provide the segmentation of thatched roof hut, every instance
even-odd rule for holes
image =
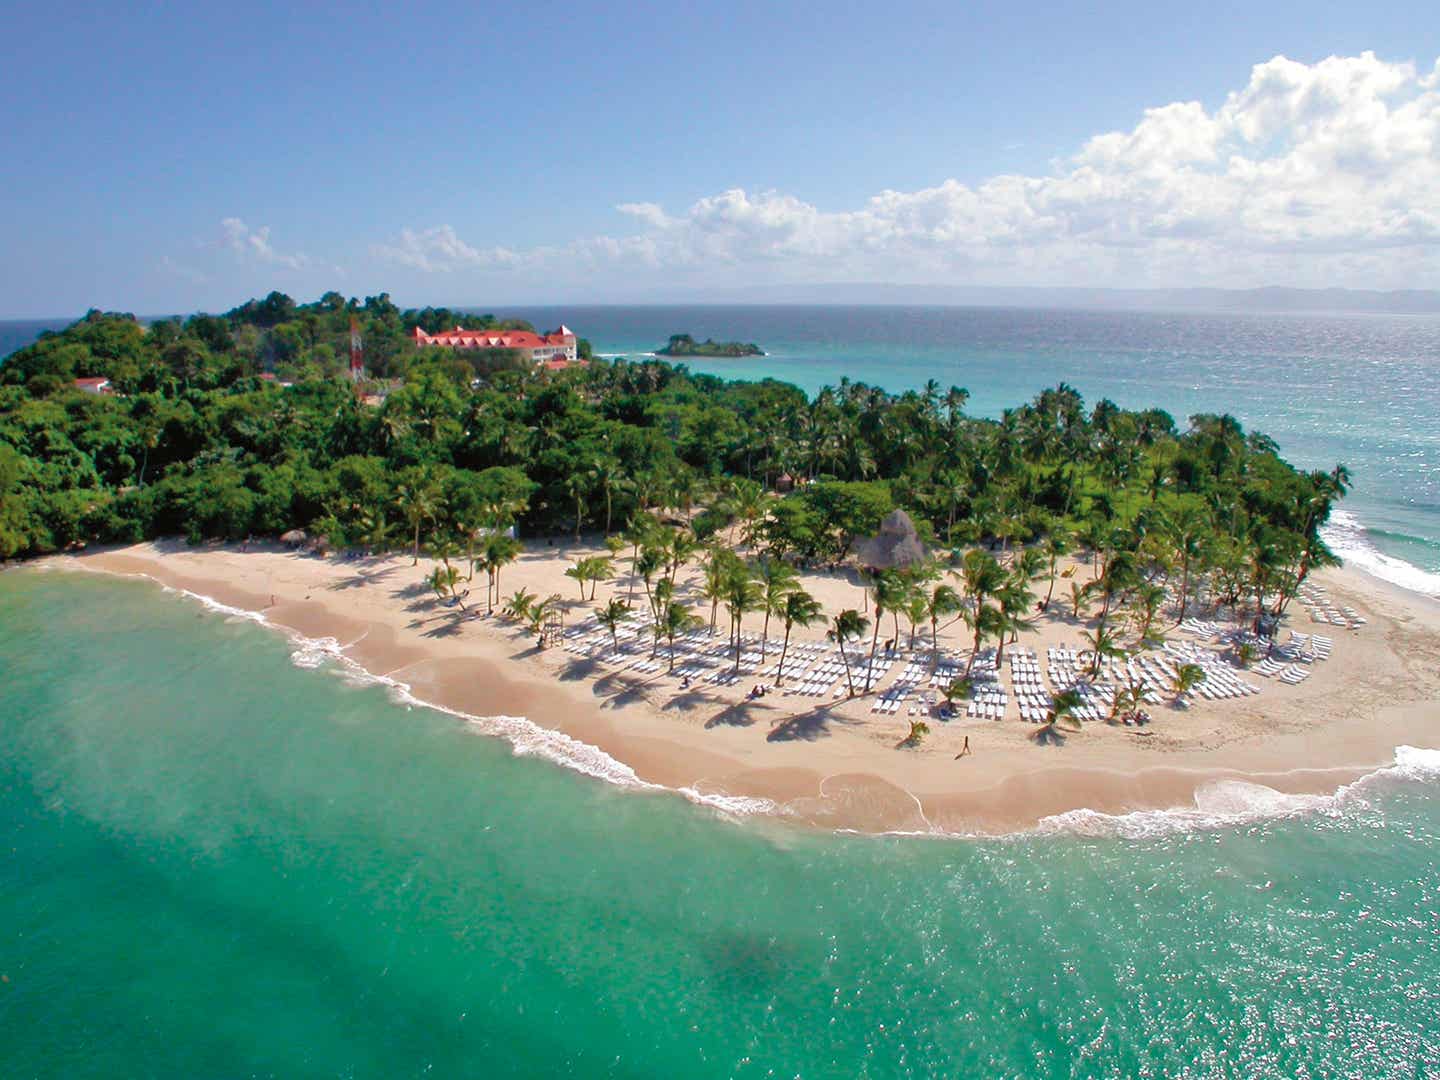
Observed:
[[[857,548],[856,557],[861,566],[874,570],[882,570],[908,567],[924,561],[929,555],[912,521],[904,511],[897,509],[884,519],[877,535],[861,543]]]
[[[309,538],[307,533],[302,529],[293,529],[283,533],[280,537],[280,541],[285,544],[293,548],[303,546]]]

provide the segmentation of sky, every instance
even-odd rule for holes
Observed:
[[[703,299],[708,291],[820,283],[1030,286],[1440,288],[1440,9],[1429,3],[1059,4],[974,3],[414,4],[402,8],[292,4],[10,3],[0,49],[0,318],[64,316],[93,307],[146,314],[226,309],[276,288],[306,301],[329,289],[360,297],[388,291],[400,304],[475,305]]]

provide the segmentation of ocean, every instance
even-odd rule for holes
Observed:
[[[1440,594],[1440,315],[1219,314],[877,306],[513,307],[502,314],[527,318],[543,329],[566,323],[604,355],[646,356],[680,331],[704,339],[755,341],[767,352],[764,358],[689,360],[691,369],[740,378],[779,377],[812,392],[847,377],[895,392],[921,387],[928,379],[969,389],[971,414],[992,417],[1065,380],[1091,404],[1106,397],[1125,407],[1164,407],[1182,425],[1195,412],[1227,413],[1278,441],[1283,455],[1299,467],[1330,469],[1339,461],[1351,467],[1355,487],[1334,516],[1328,540],[1346,562],[1412,590]],[[7,354],[58,323],[0,323],[0,357]]]
[[[1395,764],[1329,799],[1225,789],[1188,814],[1066,815],[1031,833],[983,841],[810,834],[578,775],[482,734],[488,726],[412,705],[401,692],[323,659],[326,651],[148,583],[21,571],[0,574],[0,653],[6,660],[0,772],[0,1050],[6,1077],[550,1076],[1425,1077],[1440,1075],[1439,751],[1399,747]]]
[[[134,581],[20,571],[0,574],[0,840],[0,1049],[4,1076],[533,1076],[1440,1077],[1440,796],[1440,748],[1397,746],[1394,764],[1331,796],[1286,796],[1250,785],[1216,784],[1185,810],[1109,816],[1081,809],[1004,838],[867,837],[810,833],[648,789],[518,719],[441,713],[338,662],[324,643],[287,640],[248,615]],[[973,412],[990,415],[1064,379],[1093,400],[1234,413],[1307,467],[1349,462],[1357,485],[1331,537],[1350,562],[1423,588],[1440,579],[1439,320],[1425,317],[1176,316],[935,309],[670,308],[519,311],[543,325],[564,321],[609,354],[641,355],[675,332],[757,341],[769,356],[691,366],[742,377],[783,376],[812,390],[843,375],[899,390],[932,379],[970,388]]]

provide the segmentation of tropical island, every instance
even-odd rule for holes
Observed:
[[[453,318],[330,294],[309,305],[275,293],[224,313],[150,323],[98,311],[8,357],[0,368],[0,555],[45,558],[38,565],[137,574],[253,612],[294,634],[340,642],[335,655],[580,770],[830,827],[1001,830],[1062,810],[1184,804],[1210,777],[1251,778],[1288,790],[1327,790],[1433,730],[1440,658],[1436,613],[1337,566],[1320,530],[1350,485],[1347,469],[1297,471],[1269,439],[1225,415],[1197,414],[1181,425],[1161,409],[1127,410],[1060,384],[990,420],[966,414],[967,391],[933,383],[897,394],[846,380],[813,396],[783,382],[725,380],[661,362],[481,363],[463,350],[410,343],[414,327],[444,328]],[[352,321],[364,340],[364,377],[352,381],[345,354]],[[523,729],[482,719],[526,717]]]
[[[675,334],[670,336],[666,345],[656,350],[655,355],[674,358],[683,357],[714,357],[735,358],[766,355],[756,344],[735,342],[716,343],[712,338],[699,343],[689,334]]]

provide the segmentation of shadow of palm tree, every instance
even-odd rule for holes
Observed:
[[[578,681],[591,678],[597,672],[603,670],[598,660],[591,658],[575,658],[566,663],[559,676],[562,681]]]
[[[359,572],[351,576],[331,584],[329,588],[337,591],[384,583],[387,578],[394,573],[395,567],[391,566],[374,573]]]
[[[754,724],[756,718],[755,714],[758,707],[758,702],[747,700],[725,707],[707,719],[704,726],[708,730],[718,726],[749,727]]]
[[[407,585],[403,586],[393,591],[391,595],[396,598],[407,599],[424,595],[433,591],[425,581],[417,581]]]
[[[818,707],[810,711],[791,716],[778,723],[767,735],[767,742],[793,741],[797,740],[814,741],[819,738],[830,736],[829,725],[836,718],[823,707]]]
[[[682,711],[688,711],[709,705],[722,703],[723,699],[718,695],[697,689],[678,692],[667,702],[661,707],[665,710]]]
[[[1033,734],[1032,738],[1036,744],[1041,746],[1052,745],[1058,748],[1063,747],[1067,741],[1067,737],[1054,727],[1042,727]]]
[[[459,634],[462,628],[462,622],[460,618],[450,618],[433,626],[424,632],[423,636],[431,638],[453,637]]]

